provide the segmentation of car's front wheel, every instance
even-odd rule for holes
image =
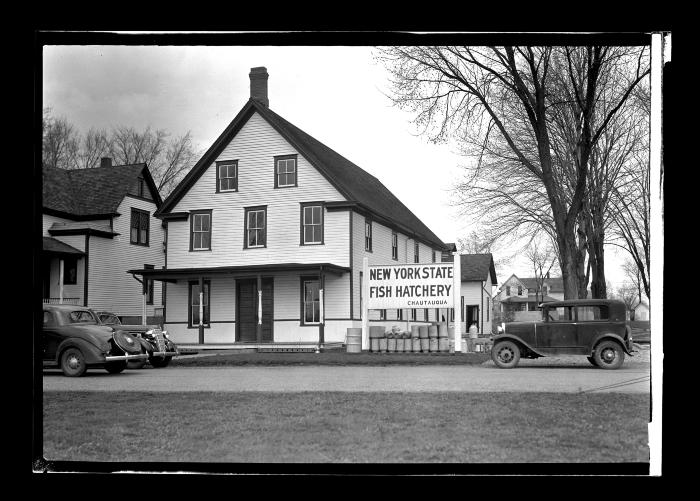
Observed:
[[[85,374],[87,367],[84,355],[82,353],[78,348],[72,347],[65,350],[62,354],[60,360],[60,366],[62,371],[65,376],[74,377],[79,377]]]
[[[520,357],[520,349],[517,344],[511,341],[502,341],[496,343],[491,350],[492,359],[497,366],[501,368],[507,368],[505,369],[513,368],[518,364]]]
[[[118,360],[120,361],[115,361],[106,363],[105,366],[106,371],[111,374],[117,374],[123,372],[127,366],[127,362],[122,360]]]
[[[165,357],[150,357],[149,360],[150,364],[155,368],[162,368],[167,366],[170,362],[172,358],[173,357],[167,356]]]
[[[603,369],[617,369],[623,365],[625,354],[621,347],[616,341],[606,340],[599,343],[596,347],[593,356],[597,366]]]

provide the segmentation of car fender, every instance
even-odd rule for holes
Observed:
[[[630,350],[627,345],[626,341],[619,335],[614,333],[603,333],[595,337],[591,345],[591,354],[592,356],[595,350],[595,346],[600,342],[605,339],[611,339],[617,341],[622,347],[626,354],[633,356],[632,352]]]
[[[60,363],[60,358],[64,350],[70,347],[76,347],[82,352],[85,358],[85,362],[88,364],[104,363],[105,361],[104,352],[99,348],[93,344],[81,338],[68,338],[61,342],[57,349],[56,363]]]
[[[495,336],[493,339],[493,343],[494,347],[499,341],[505,340],[509,340],[515,342],[524,346],[537,355],[542,357],[547,356],[535,349],[528,343],[524,341],[519,337],[512,334],[505,333]]]
[[[154,348],[150,342],[140,337],[134,336],[139,341],[142,346],[143,350],[148,353],[148,352],[152,352]]]

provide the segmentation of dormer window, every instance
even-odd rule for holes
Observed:
[[[283,156],[279,156],[275,157],[275,181],[274,188],[294,187],[297,186],[297,177],[296,173],[297,169],[297,155],[287,155]]]
[[[506,295],[509,296],[511,295],[511,288],[510,286],[506,286]]]
[[[238,191],[238,161],[223,161],[216,163],[217,167],[217,192]]]
[[[523,295],[523,290],[522,286],[518,286],[518,295],[521,296]]]

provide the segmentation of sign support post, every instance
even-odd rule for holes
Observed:
[[[455,353],[462,352],[462,342],[461,344],[462,334],[461,330],[462,322],[461,299],[461,259],[458,252],[453,252],[454,259],[453,262],[453,306],[455,314],[454,315],[454,345]]]
[[[362,298],[361,302],[362,328],[362,340],[361,349],[364,351],[368,351],[370,347],[369,344],[369,327],[368,308],[369,282],[369,270],[368,257],[363,257],[363,279],[361,285],[361,289]]]

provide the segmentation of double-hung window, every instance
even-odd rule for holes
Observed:
[[[303,324],[316,324],[320,323],[320,284],[318,279],[302,279],[302,296]]]
[[[198,281],[191,281],[189,284],[189,302],[190,306],[189,311],[189,327],[197,327],[200,323],[200,289]],[[208,326],[210,319],[209,315],[210,311],[209,305],[210,301],[210,281],[203,281],[202,298],[203,311],[202,324]]]
[[[365,251],[367,251],[371,252],[372,250],[372,221],[367,219],[365,219]]]
[[[149,212],[132,208],[131,211],[130,238],[130,244],[149,246],[149,219],[150,215]]]
[[[238,191],[238,161],[220,161],[216,163],[217,167],[217,192]]]
[[[275,172],[274,187],[277,188],[292,187],[297,186],[297,155],[287,155],[283,156],[276,156],[274,160],[275,162]]]
[[[323,225],[323,205],[320,203],[301,203],[301,245],[320,244],[324,244]]]
[[[211,250],[212,224],[212,210],[207,210],[205,211],[192,211],[190,216],[191,222],[191,226],[190,251]]]
[[[419,244],[420,243],[416,242],[414,244],[414,261],[415,263],[419,263]]]
[[[266,206],[245,208],[245,248],[259,248],[266,247]]]
[[[154,293],[154,286],[155,280],[147,278],[143,278],[147,281],[146,294],[146,304],[153,305]],[[155,267],[154,265],[144,264],[144,269],[154,269]]]
[[[398,237],[396,232],[392,232],[392,259],[397,261],[398,257]]]

